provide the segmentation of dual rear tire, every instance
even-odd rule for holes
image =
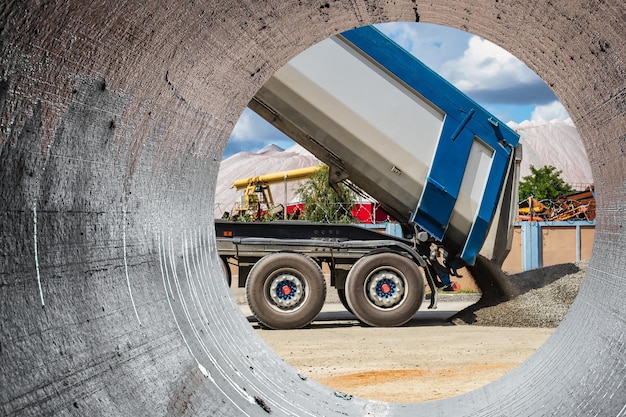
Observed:
[[[411,319],[419,309],[423,300],[425,284],[423,274],[415,263],[410,259],[394,252],[383,252],[362,257],[353,266],[347,276],[345,286],[345,297],[351,312],[361,321],[369,325],[379,327],[391,327],[403,325]]]
[[[273,329],[286,329],[301,328],[311,323],[320,312],[326,298],[326,284],[320,266],[308,256],[296,253],[281,252],[267,255],[258,261],[251,269],[246,282],[246,296],[250,309],[260,323],[266,327]]]
[[[284,252],[267,255],[258,261],[250,271],[246,283],[246,295],[250,309],[263,326],[273,329],[289,329],[305,327],[315,319],[323,307],[326,296],[326,283],[320,267],[314,260],[303,254]],[[421,305],[424,295],[424,277],[417,265],[410,259],[395,252],[382,252],[361,257],[351,268],[347,276],[344,289],[338,290],[342,304],[362,322],[375,327],[391,327],[403,325],[413,317]]]

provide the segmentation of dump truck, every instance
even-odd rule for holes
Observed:
[[[259,322],[268,328],[285,329],[307,326],[318,315],[325,301],[327,284],[321,267],[328,268],[330,285],[335,287],[343,305],[361,321],[372,326],[399,326],[410,320],[422,305],[428,285],[431,295],[430,308],[436,307],[437,289],[450,287],[462,266],[474,265],[478,256],[500,266],[510,248],[513,221],[517,212],[517,188],[520,153],[519,135],[374,27],[361,27],[322,41],[303,52],[277,71],[254,96],[247,106],[330,166],[330,182],[349,181],[369,194],[402,225],[402,236],[387,235],[355,225],[284,221],[243,223],[224,220],[216,220],[217,247],[229,280],[231,268],[236,268],[239,287],[245,287],[248,304]]]

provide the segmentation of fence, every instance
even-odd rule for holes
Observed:
[[[561,221],[557,222],[519,222],[515,224],[513,241],[511,251],[502,268],[510,274],[553,265],[590,259],[593,244],[595,228],[595,221]]]
[[[355,203],[350,206],[338,203],[334,204],[325,203],[317,205],[313,203],[309,203],[309,207],[310,213],[314,213],[312,217],[321,222],[333,222],[338,220],[336,219],[352,220],[358,223],[367,224],[371,224],[386,223],[394,221],[381,207],[377,202],[364,201]],[[298,219],[304,211],[304,203],[289,203],[282,214],[288,219]],[[225,203],[215,203],[214,208],[214,217],[221,218],[226,212],[230,215],[235,214],[233,209],[234,205]],[[251,211],[250,221],[254,220],[254,210]],[[259,220],[263,220],[261,215]],[[351,217],[346,215],[350,213]]]

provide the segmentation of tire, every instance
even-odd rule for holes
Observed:
[[[337,288],[337,291],[338,297],[341,303],[344,307],[349,313],[354,314],[351,309],[347,301],[345,290],[346,289],[341,289]]]
[[[284,252],[267,255],[258,261],[251,269],[246,282],[246,297],[251,310],[261,324],[272,329],[290,329],[303,327],[311,323],[319,313],[325,301],[326,293],[326,283],[320,267],[309,257],[301,254]]]
[[[415,263],[410,259],[396,253],[388,252],[365,256],[357,261],[348,274],[345,287],[347,302],[355,316],[363,322],[369,325],[379,327],[390,327],[399,326],[410,320],[418,310],[423,300],[425,284],[423,274]]]

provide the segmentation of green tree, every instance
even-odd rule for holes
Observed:
[[[524,200],[532,196],[538,200],[556,200],[560,195],[572,193],[574,191],[570,185],[564,182],[560,176],[562,171],[553,166],[548,165],[541,168],[537,168],[530,164],[531,174],[523,177],[519,184],[519,197],[520,201]]]
[[[341,182],[337,184],[341,192],[337,194],[330,185],[328,180],[329,172],[328,166],[324,166],[323,168],[314,174],[298,188],[297,192],[300,196],[301,200],[304,204],[304,210],[302,214],[299,218],[305,220],[320,222],[339,223],[352,223],[356,221],[352,214],[351,209],[355,199],[355,193]]]

